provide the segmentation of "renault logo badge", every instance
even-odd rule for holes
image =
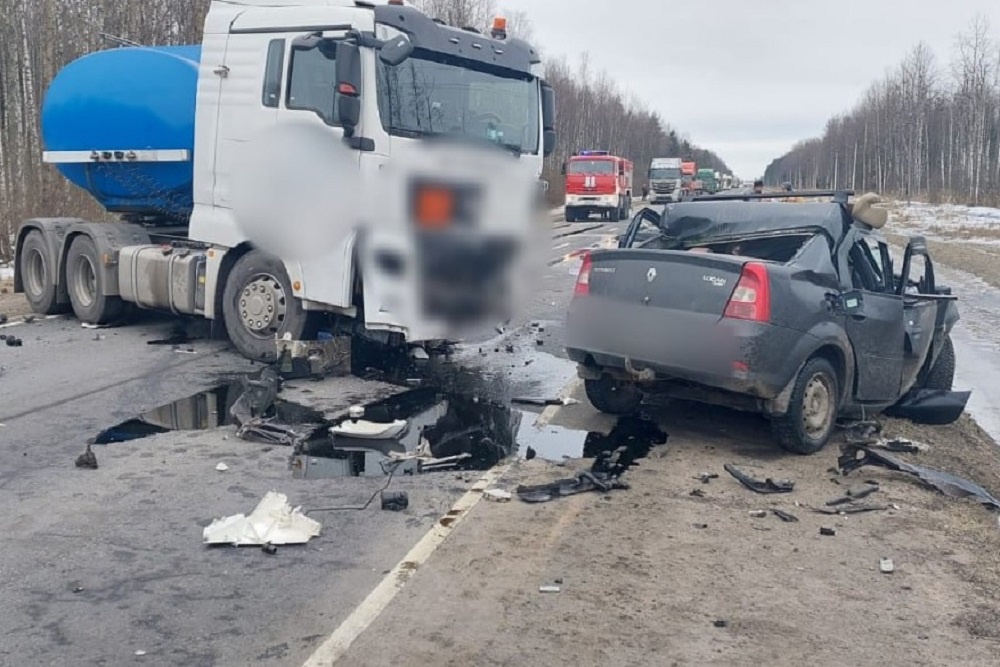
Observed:
[[[656,269],[651,267],[648,271],[647,274],[647,282],[651,282],[655,279],[657,274]]]

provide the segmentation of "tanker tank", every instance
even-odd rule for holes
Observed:
[[[123,47],[89,54],[70,63],[55,76],[46,93],[41,112],[41,129],[44,148],[63,176],[95,198],[108,212],[137,214],[185,221],[193,208],[193,173],[195,112],[201,46],[174,46],[170,47]],[[122,151],[127,159],[129,151],[170,151],[174,153],[138,154],[135,160],[92,161],[84,154],[94,151]],[[177,151],[186,151],[186,158],[176,162]]]

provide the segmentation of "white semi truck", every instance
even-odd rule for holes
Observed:
[[[681,200],[682,186],[682,172],[681,168],[682,158],[654,158],[651,162],[648,174],[649,182],[649,197],[652,204],[663,203]]]
[[[523,212],[537,209],[543,160],[555,147],[553,89],[542,80],[538,53],[521,39],[507,39],[504,19],[497,19],[489,36],[468,28],[448,26],[397,0],[377,5],[359,0],[215,0],[210,4],[201,45],[173,47],[123,47],[90,54],[68,64],[49,85],[42,111],[44,158],[121,221],[93,222],[71,217],[29,219],[17,235],[15,289],[24,293],[35,312],[51,314],[72,310],[81,321],[98,324],[119,320],[132,305],[221,321],[235,347],[249,358],[273,360],[278,338],[310,339],[323,319],[387,341],[418,343],[447,339],[457,325],[503,319],[497,280],[539,226],[539,219]],[[375,207],[354,207],[369,224],[360,223],[336,245],[310,257],[290,258],[263,250],[234,213],[235,174],[256,139],[285,126],[305,126],[335,140],[349,157],[348,176],[363,186],[358,192],[378,193],[393,167],[407,168],[406,227],[374,224]],[[499,160],[530,187],[440,176],[422,153],[452,142],[475,160]],[[342,210],[315,211],[314,229],[344,223]]]

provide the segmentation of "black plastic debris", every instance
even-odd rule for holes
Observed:
[[[890,455],[865,446],[844,445],[837,463],[845,475],[866,465],[873,465],[912,475],[927,485],[934,488],[948,496],[958,498],[969,497],[990,508],[1000,510],[1000,501],[984,488],[966,479],[950,473],[922,466],[909,464]]]
[[[844,437],[846,442],[850,444],[863,445],[872,444],[877,442],[882,431],[882,424],[877,421],[862,421],[844,425]]]
[[[381,509],[389,511],[402,511],[408,508],[408,494],[402,491],[390,492],[383,491],[381,494]]]
[[[704,484],[708,484],[711,480],[716,479],[720,476],[718,474],[712,473],[703,472],[698,475],[697,479]]]
[[[744,473],[731,464],[725,464],[724,469],[742,484],[751,490],[763,494],[788,493],[794,489],[794,482],[787,480],[776,480],[769,478],[763,481],[758,480]]]
[[[5,338],[5,342],[7,346],[12,347],[23,347],[23,341],[15,336],[11,335],[7,335]]]
[[[77,458],[74,465],[79,468],[94,469],[98,469],[98,464],[96,456],[91,449],[91,444],[86,444],[86,451]]]
[[[835,529],[827,527],[821,527],[819,530],[820,535],[827,536],[835,536],[836,534]]]
[[[890,509],[884,505],[862,504],[851,504],[832,507],[814,508],[808,508],[814,512],[829,515],[852,514],[862,513],[874,511],[884,511]]]
[[[827,506],[835,506],[853,502],[866,497],[879,490],[879,485],[866,484],[865,486],[858,488],[851,488],[847,489],[844,495],[840,497],[831,500],[826,503]]]
[[[779,509],[771,509],[772,513],[784,522],[798,522],[799,520],[797,517],[789,513]]]
[[[972,391],[953,391],[920,389],[909,392],[895,404],[884,412],[888,416],[907,419],[915,423],[931,425],[944,425],[954,423],[964,411]]]
[[[702,498],[706,496],[704,490],[700,489],[693,489],[693,490],[689,492],[689,496],[698,497]]]
[[[271,555],[275,555],[277,552],[277,547],[272,544],[268,543],[261,546],[262,550],[265,554]]]
[[[920,446],[906,439],[897,438],[897,439],[881,441],[876,444],[870,444],[871,447],[891,452],[902,453],[920,453],[922,450]]]
[[[723,628],[727,627],[728,624],[726,620],[720,619],[718,619],[713,622],[714,627],[719,628]]]
[[[519,485],[516,490],[518,496],[523,502],[536,503],[547,502],[556,498],[592,491],[608,492],[617,489],[628,489],[629,485],[619,478],[632,463],[627,447],[620,447],[612,452],[603,452],[597,456],[590,471],[584,472],[575,477],[537,485]]]
[[[9,319],[8,315],[4,313],[0,313],[0,325],[7,323]]]

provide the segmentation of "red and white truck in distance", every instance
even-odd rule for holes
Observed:
[[[592,151],[583,151],[569,158],[562,169],[565,179],[565,218],[568,223],[586,219],[594,212],[600,213],[602,218],[615,221],[627,218],[631,209],[633,186],[633,163],[628,159],[612,155],[607,151]]]

